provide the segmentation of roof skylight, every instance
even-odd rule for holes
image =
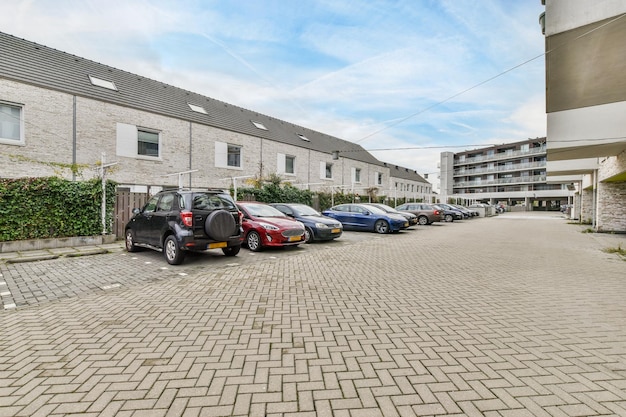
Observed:
[[[309,139],[303,135],[301,134],[297,134],[297,136],[301,139],[305,141],[310,142],[310,139]]]
[[[263,130],[268,130],[265,125],[259,122],[253,121],[251,121],[256,128]]]
[[[90,83],[91,81],[92,85],[101,87],[116,91],[118,91],[118,90],[115,84],[111,81],[104,80],[93,76],[89,75]]]
[[[192,111],[204,114],[208,114],[206,110],[203,107],[189,103],[187,103],[190,108]]]

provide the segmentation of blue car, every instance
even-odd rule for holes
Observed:
[[[299,221],[305,225],[305,239],[306,243],[310,243],[314,241],[324,241],[336,239],[342,235],[343,227],[341,223],[336,220],[323,215],[311,207],[304,204],[286,203],[275,203],[269,204],[286,215]]]
[[[342,223],[345,230],[346,229],[372,231],[383,234],[384,233],[397,232],[409,226],[408,220],[400,214],[388,213],[374,206],[370,206],[363,204],[340,204],[322,212],[323,215],[336,219]]]

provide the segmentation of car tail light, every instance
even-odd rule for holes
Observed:
[[[435,210],[434,213],[436,215],[440,215],[440,211],[439,210]]]
[[[181,213],[181,218],[184,225],[188,227],[192,227],[193,225],[193,213],[188,211],[184,211],[182,212]]]

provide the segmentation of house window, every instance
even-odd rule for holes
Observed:
[[[287,155],[285,157],[285,173],[290,174],[295,174],[295,156],[291,156]]]
[[[360,168],[356,168],[354,174],[354,182],[359,183],[361,182],[361,170]]]
[[[263,123],[255,121],[251,121],[254,126],[259,129],[264,130],[268,130],[266,126]]]
[[[333,178],[332,173],[332,164],[330,163],[326,163],[325,168],[325,178],[330,179],[332,179]]]
[[[159,133],[149,131],[140,129],[137,129],[138,139],[138,143],[137,154],[139,155],[153,157],[159,157]]]
[[[208,114],[206,110],[201,106],[196,105],[189,103],[187,103],[190,109],[194,112],[205,114]]]
[[[5,103],[0,103],[0,143],[13,144],[23,144],[23,132],[22,111],[22,107],[14,105],[10,105]]]
[[[227,153],[227,165],[230,167],[241,167],[241,147],[236,145],[230,145],[229,143]]]
[[[119,91],[114,83],[114,82],[102,79],[89,75],[89,78],[92,85],[102,87],[110,90]]]
[[[383,181],[383,174],[379,172],[377,172],[376,175],[376,184],[378,185],[382,185]]]

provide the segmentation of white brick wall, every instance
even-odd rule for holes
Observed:
[[[82,167],[78,179],[87,179],[98,175],[97,166],[104,152],[107,163],[118,162],[108,173],[108,178],[127,185],[178,186],[179,177],[165,175],[190,170],[198,171],[183,177],[183,185],[196,187],[211,186],[228,188],[232,183],[232,177],[265,176],[277,172],[277,154],[295,155],[295,175],[281,174],[284,179],[296,184],[308,184],[312,191],[330,191],[333,185],[336,191],[353,192],[366,195],[366,188],[377,187],[379,195],[415,198],[420,196],[409,188],[430,187],[430,184],[391,177],[388,167],[370,164],[342,157],[334,161],[331,154],[193,123],[177,119],[58,92],[0,79],[0,101],[23,104],[25,146],[0,144],[0,177],[47,176],[55,175],[72,179],[74,100],[76,111],[76,163]],[[118,154],[118,124],[144,128],[160,133],[160,158],[134,157]],[[216,168],[215,163],[215,142],[234,144],[242,147],[242,166],[238,168]],[[320,163],[333,164],[333,179],[320,178]],[[353,169],[360,169],[360,181],[353,184]],[[376,184],[376,172],[383,172],[383,185]],[[239,178],[238,186],[245,186],[245,178]],[[401,185],[395,190],[395,182]]]

